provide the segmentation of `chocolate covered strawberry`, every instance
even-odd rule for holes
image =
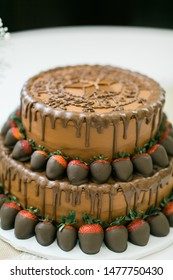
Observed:
[[[148,243],[150,235],[150,227],[148,223],[141,217],[141,211],[135,212],[131,210],[130,211],[129,216],[127,220],[130,220],[129,224],[127,225],[128,235],[128,240],[132,243],[139,246],[144,246]]]
[[[21,209],[20,205],[16,197],[7,197],[7,199],[5,199],[1,207],[1,228],[5,230],[8,230],[14,228],[15,218],[17,214]]]
[[[43,246],[47,246],[51,245],[54,241],[56,236],[56,226],[54,225],[52,220],[47,217],[45,219],[41,220],[37,224],[35,227],[35,236],[38,243]]]
[[[95,254],[99,252],[103,242],[104,236],[104,231],[102,225],[101,227],[101,222],[97,219],[92,219],[89,215],[85,214],[84,213],[83,218],[85,224],[81,226],[80,227],[78,231],[79,245],[82,251],[87,254]]]
[[[76,185],[80,185],[85,183],[88,182],[89,168],[89,166],[84,162],[81,159],[77,158],[72,160],[68,163],[67,170],[67,175],[69,180],[71,184]]]
[[[31,207],[27,209],[24,209],[18,212],[15,219],[14,231],[16,238],[21,239],[27,239],[35,235],[35,227],[39,221],[37,215],[38,210],[32,207]]]
[[[147,153],[151,156],[153,163],[153,165],[160,166],[158,167],[163,167],[163,168],[168,166],[169,165],[169,161],[167,153],[164,147],[164,146],[161,145],[157,143],[156,143],[150,147],[147,151]]]
[[[18,141],[17,142],[14,147],[12,153],[12,158],[13,158],[19,161],[24,162],[28,161],[30,159],[32,152],[33,154],[34,146],[34,142],[31,140],[27,140],[23,139]]]
[[[170,135],[170,130],[168,127],[161,135],[161,137],[159,139],[159,143],[164,146],[165,149],[168,154],[168,155],[173,156],[173,139]]]
[[[169,223],[165,215],[162,213],[160,208],[156,208],[152,207],[148,209],[148,210],[144,216],[144,217],[149,224],[150,228],[150,233],[155,236],[160,237],[162,237],[167,236],[170,230],[169,225]]]
[[[46,168],[46,166],[49,154],[47,150],[42,146],[39,146],[37,150],[36,150],[32,153],[30,163],[30,167],[32,171],[39,171],[37,172],[44,171]]]
[[[151,156],[147,153],[145,148],[141,149],[141,148],[135,150],[135,155],[132,156],[132,161],[134,168],[136,171],[138,173],[144,176],[144,177],[148,177],[152,175],[153,171],[153,164]]]
[[[133,170],[133,165],[130,159],[130,155],[128,154],[123,153],[119,152],[117,156],[113,161],[112,163],[113,177],[116,178],[121,181],[128,181],[132,178]]]
[[[60,224],[58,225],[57,236],[57,243],[60,248],[65,251],[69,251],[73,249],[75,246],[77,242],[77,231],[74,225],[75,225],[76,221],[75,217],[75,213],[76,212],[72,211],[66,216],[62,216],[61,220],[62,220]]]
[[[164,124],[169,130],[169,134],[172,138],[173,136],[173,127],[171,122],[167,120],[164,122]]]
[[[171,227],[173,227],[173,192],[169,198],[164,198],[160,205],[163,213],[166,217],[168,220],[170,228]]]
[[[6,198],[6,195],[2,193],[0,195],[0,209],[3,203],[4,203],[4,199]]]
[[[9,149],[13,149],[14,145],[20,140],[24,139],[25,138],[23,133],[22,133],[18,127],[13,127],[9,129],[5,137],[5,146],[9,148]]]
[[[107,182],[111,174],[112,168],[110,162],[102,155],[97,156],[99,157],[94,157],[90,165],[90,170],[91,180],[96,183],[101,184]]]
[[[116,218],[115,221],[111,222],[110,224],[106,226],[104,237],[104,241],[107,247],[111,250],[115,252],[123,252],[127,249],[128,233],[127,229],[124,225],[125,217],[118,217],[120,218]]]
[[[6,195],[4,193],[3,187],[1,183],[0,184],[0,209],[2,205],[3,204],[6,197]]]
[[[47,162],[46,169],[46,176],[47,176],[49,180],[53,180],[62,179],[64,176],[66,171],[67,165],[67,157],[60,151],[58,151],[56,152],[50,156]]]
[[[21,121],[20,114],[20,109],[16,109],[12,114],[11,113],[7,120],[4,124],[1,130],[1,133],[4,138],[10,128],[14,127],[18,127],[18,125]]]

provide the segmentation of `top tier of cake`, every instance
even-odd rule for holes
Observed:
[[[124,152],[133,153],[136,147],[141,147],[148,141],[153,138],[158,129],[162,115],[162,108],[165,101],[164,92],[158,83],[147,77],[138,73],[110,66],[90,65],[60,67],[41,73],[27,81],[22,90],[21,97],[22,122],[25,129],[27,137],[34,140],[37,145],[42,145],[51,152],[59,150],[72,157],[79,156],[86,161],[95,155],[103,154],[110,159],[118,152]]]

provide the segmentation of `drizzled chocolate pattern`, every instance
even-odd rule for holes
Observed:
[[[127,110],[126,106],[132,103],[135,110],[142,105],[143,108],[149,101],[141,96],[142,91],[147,91],[151,95],[150,99],[154,100],[154,95],[160,94],[160,89],[154,81],[140,74],[109,66],[101,66],[97,65],[93,66],[85,65],[83,66],[73,66],[58,68],[42,73],[29,83],[28,89],[28,93],[31,97],[44,104],[44,105],[53,109],[82,112],[94,112],[99,113],[99,109],[104,109],[103,112],[120,111]]]
[[[64,129],[73,126],[75,131],[73,136],[72,129],[66,137],[71,140],[68,144],[68,154],[73,155],[74,143],[79,137],[81,140],[77,149],[76,154],[82,157],[84,148],[89,150],[84,155],[89,157],[93,156],[93,132],[101,136],[104,145],[97,149],[99,154],[106,150],[106,156],[112,158],[116,152],[121,150],[121,145],[118,141],[118,130],[123,126],[123,139],[128,140],[130,133],[130,125],[134,122],[135,129],[134,133],[135,141],[128,145],[129,152],[140,144],[141,132],[144,126],[148,126],[145,142],[149,141],[153,137],[159,126],[162,115],[162,108],[165,101],[164,91],[155,81],[143,75],[126,70],[110,66],[90,65],[82,65],[76,66],[61,67],[41,73],[28,81],[23,88],[21,95],[22,120],[26,129],[28,136],[36,141],[35,131],[38,127],[33,127],[33,123],[38,123],[40,132],[38,136],[47,149],[54,150],[58,148],[66,152],[66,150],[63,145],[64,141],[60,142],[59,137]],[[104,142],[103,134],[110,135],[110,143],[105,147],[107,138]],[[46,137],[51,130],[52,132],[51,145]],[[52,140],[54,138],[58,139],[59,143]],[[98,137],[97,141],[101,142]]]
[[[56,220],[60,220],[61,215],[70,210],[76,211],[78,222],[80,224],[82,223],[81,216],[82,213],[86,212],[105,221],[111,221],[116,217],[121,215],[128,214],[130,209],[138,210],[139,209],[146,210],[149,206],[158,205],[162,199],[164,195],[169,194],[172,188],[173,179],[172,176],[173,161],[171,159],[169,166],[163,169],[157,170],[152,177],[145,178],[136,176],[131,182],[126,182],[126,183],[111,181],[111,180],[107,183],[99,185],[91,182],[78,186],[71,185],[66,178],[62,180],[50,181],[47,179],[44,173],[37,173],[30,171],[30,168],[26,164],[15,161],[8,155],[1,140],[0,145],[0,152],[2,172],[2,182],[6,192],[16,196],[20,201],[24,208],[31,206],[39,208],[41,215],[46,216],[47,215]]]

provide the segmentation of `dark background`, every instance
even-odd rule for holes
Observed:
[[[8,26],[10,32],[26,30],[38,28],[53,27],[57,26],[100,25],[127,26],[153,27],[173,29],[173,0],[105,0],[60,0],[0,0],[0,16],[3,20],[4,26]]]

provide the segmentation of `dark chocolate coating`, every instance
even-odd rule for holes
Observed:
[[[30,219],[24,216],[19,213],[16,216],[15,220],[14,231],[16,238],[21,239],[27,239],[35,235],[35,227],[38,222],[38,220]]]
[[[68,228],[64,227],[60,232],[58,229],[57,234],[57,243],[60,248],[65,251],[69,251],[73,249],[75,246],[77,242],[77,230],[74,228]]]
[[[168,219],[166,217],[162,212],[158,212],[157,215],[153,216],[148,219],[148,222],[150,226],[150,233],[155,236],[160,237],[162,237],[167,236],[170,230],[169,225]]]
[[[32,171],[44,171],[46,168],[47,158],[46,156],[35,151],[31,156],[30,167]]]
[[[64,166],[59,163],[54,159],[51,157],[50,157],[47,162],[46,169],[46,176],[47,176],[49,180],[53,180],[62,179],[65,173],[66,169]]]
[[[168,155],[173,156],[173,139],[169,134],[161,143],[161,145],[163,145],[168,154]]]
[[[14,147],[12,152],[12,156],[13,158],[22,162],[25,162],[30,160],[31,154],[26,153],[23,149],[21,143],[21,141],[17,141],[17,142]]]
[[[113,171],[113,176],[114,178],[118,178],[121,181],[128,181],[132,178],[133,170],[133,165],[131,161],[132,160],[120,160],[112,163]]]
[[[111,174],[112,169],[110,163],[93,162],[90,166],[90,170],[91,180],[96,183],[101,184],[107,182]]]
[[[153,164],[151,156],[149,154],[145,154],[135,158],[132,158],[132,162],[137,173],[138,173],[144,176],[144,177],[148,177],[152,175],[153,171]]]
[[[151,152],[152,161],[153,159],[153,164],[157,166],[163,167],[163,168],[168,166],[169,165],[169,161],[167,153],[165,149],[162,145],[159,145],[157,149],[152,153]]]
[[[8,206],[4,205],[2,205],[1,210],[1,228],[5,230],[8,230],[14,228],[15,218],[17,214],[20,211],[14,208],[9,208]]]
[[[9,120],[7,120],[4,124],[1,129],[1,134],[4,138],[5,137],[8,131],[11,127],[10,126]]]
[[[85,168],[81,166],[73,164],[71,164],[67,166],[67,175],[69,180],[72,185],[80,185],[88,182],[89,169],[87,168]]]
[[[3,204],[5,196],[4,194],[0,194],[0,209]]]
[[[148,241],[149,241],[150,233],[150,227],[148,223],[146,222],[144,223],[138,227],[128,232],[128,240],[132,243],[139,246],[143,246],[147,245]]]
[[[15,138],[12,133],[12,129],[10,128],[7,133],[5,137],[5,146],[9,148],[9,149],[13,149],[13,148],[18,141],[19,140]]]
[[[169,135],[173,138],[173,128],[171,128],[170,131]]]
[[[168,214],[170,215],[166,215],[167,220],[168,218],[169,226],[172,227],[173,227],[173,214]]]
[[[35,236],[38,243],[43,246],[48,246],[54,242],[56,234],[56,227],[51,223],[40,222],[36,225],[35,230]]]
[[[123,227],[118,227],[110,229],[105,231],[105,235],[104,240],[106,245],[110,250],[118,253],[123,252],[127,249],[128,233],[127,229],[124,225]]]
[[[104,233],[103,232],[95,233],[80,233],[79,231],[78,235],[79,239],[79,245],[82,251],[87,254],[95,254],[99,252],[103,242],[104,237]]]

